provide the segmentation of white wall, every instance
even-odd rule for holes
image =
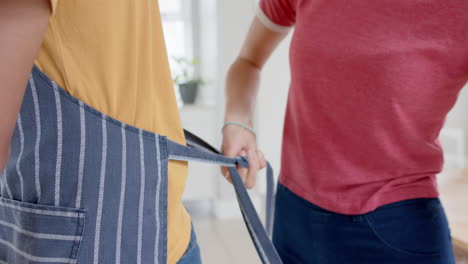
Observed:
[[[284,119],[286,104],[290,81],[289,58],[288,53],[291,34],[282,42],[263,69],[257,107],[257,118],[256,122],[258,132],[259,146],[266,156],[272,165],[277,177],[280,171],[280,157],[282,136]]]
[[[465,132],[465,139],[468,134],[468,86],[466,86],[461,92],[456,104],[449,114],[447,118],[446,125],[444,126],[451,128],[462,128]],[[465,141],[465,149],[468,149],[468,140]]]

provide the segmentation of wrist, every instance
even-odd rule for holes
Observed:
[[[234,112],[226,112],[224,119],[224,123],[231,122],[237,122],[243,124],[252,128],[253,126],[253,115],[248,113],[242,112],[236,112],[232,111]]]
[[[248,131],[256,137],[256,133],[254,129],[252,127],[239,122],[233,121],[228,121],[227,123],[226,121],[222,127],[221,132],[224,133],[224,129],[228,126],[235,126],[239,128],[241,128],[247,131]]]

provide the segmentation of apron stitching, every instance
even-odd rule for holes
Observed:
[[[137,254],[137,264],[141,264],[142,247],[143,225],[143,216],[144,204],[145,188],[144,190],[145,184],[145,173],[144,152],[144,148],[142,135],[142,131],[140,130],[139,136],[140,154],[140,189],[139,206],[138,227]]]
[[[162,222],[160,230],[161,234],[159,236],[162,242],[160,247],[160,251],[159,251],[161,255],[159,259],[161,263],[167,263],[167,254],[168,232],[167,222],[168,208],[168,199],[160,199],[159,203],[163,206],[160,209],[160,219]],[[168,197],[168,158],[167,160],[168,154],[168,147],[167,138],[162,136],[157,136],[161,139],[159,143],[161,155],[161,161],[159,164],[162,170],[161,175],[161,185],[160,187],[161,193],[159,197]]]
[[[106,171],[107,147],[107,133],[106,120],[104,117],[102,120],[102,154],[100,178],[97,213],[96,222],[95,235],[94,246],[95,244],[94,251],[94,257],[93,264],[99,264],[100,237],[101,226],[103,206],[104,192],[105,177]]]
[[[13,197],[12,193],[8,184],[6,173],[4,175],[4,185],[7,192],[8,199],[9,198],[13,198]]]
[[[17,123],[19,133],[20,137],[20,150],[16,164],[16,170],[19,177],[20,184],[21,190],[21,200],[24,201],[24,185],[23,176],[22,172],[20,168],[20,164],[22,157],[24,149],[24,133],[22,125],[22,121],[21,114],[18,114]]]
[[[207,160],[199,158],[191,157],[186,157],[175,155],[169,155],[169,159],[171,160],[186,161],[197,161],[206,163],[210,163],[223,166],[230,167],[236,167],[236,164],[232,163],[233,164],[229,163],[221,162],[211,160]]]
[[[36,138],[34,154],[35,166],[34,172],[35,176],[35,184],[37,196],[37,200],[40,201],[41,199],[40,173],[40,152],[41,130],[41,121],[39,104],[37,91],[33,74],[30,74],[30,80],[29,80],[32,93],[33,102],[35,114],[36,130]]]
[[[63,123],[62,116],[61,101],[58,92],[56,83],[52,81],[52,85],[54,88],[54,94],[56,106],[57,124],[57,154],[56,159],[55,182],[55,193],[54,202],[55,206],[60,206],[60,202],[61,180],[61,170],[62,162],[63,140]]]
[[[83,230],[84,230],[85,220],[83,217],[82,219],[78,219],[76,227],[75,234],[76,239],[72,249],[70,258],[73,258],[75,263],[77,262],[77,260],[81,244],[82,244]]]
[[[54,216],[63,217],[79,218],[83,217],[83,214],[74,212],[70,212],[58,211],[42,209],[36,209],[25,207],[21,207],[14,204],[7,203],[3,201],[0,201],[0,206],[1,206],[13,209],[21,212],[42,215]]]
[[[84,108],[79,108],[80,114],[80,149],[78,167],[78,184],[77,189],[76,204],[75,208],[79,208],[81,207],[82,191],[83,186],[84,168],[85,153],[86,147],[86,122],[84,112]],[[82,102],[80,102],[80,105],[82,105]]]
[[[122,124],[121,130],[122,140],[122,156],[121,187],[118,216],[117,231],[116,254],[116,264],[120,264],[121,259],[122,227],[123,217],[123,213],[125,197],[126,188],[127,164],[127,144],[126,137],[125,124]]]
[[[2,239],[0,239],[0,244],[2,244],[10,248],[18,254],[25,258],[30,260],[34,262],[53,263],[76,263],[76,260],[75,260],[68,258],[43,257],[35,256],[26,252],[25,252],[18,248],[13,244],[8,241],[6,241]]]
[[[3,196],[4,184],[4,179],[6,176],[6,168],[5,168],[0,175],[0,197]]]
[[[159,260],[159,247],[160,225],[160,220],[159,199],[161,183],[161,180],[163,176],[161,174],[161,167],[160,162],[156,162],[157,166],[157,174],[158,176],[156,188],[156,198],[155,207],[156,223],[156,227],[155,248],[154,256],[155,260],[155,264],[157,264]],[[161,161],[160,145],[159,136],[155,134],[155,141],[157,161]]]
[[[18,232],[28,236],[41,239],[52,240],[74,241],[77,239],[77,235],[65,235],[49,233],[39,233],[26,230],[15,224],[0,220],[0,225],[2,225],[6,227],[8,227]],[[78,237],[78,238],[82,238],[80,237],[82,236]]]

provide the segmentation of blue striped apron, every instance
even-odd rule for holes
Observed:
[[[124,124],[90,107],[67,93],[35,66],[30,76],[12,140],[10,158],[0,180],[0,263],[82,263],[86,264],[111,263],[167,263],[167,176],[169,160],[196,161],[210,162],[229,167],[242,213],[256,248],[263,263],[281,263],[277,254],[253,206],[237,171],[236,166],[248,167],[248,161],[244,157],[230,158],[225,157],[193,134],[186,132],[188,146],[183,146],[162,136]],[[268,166],[267,218],[266,229],[271,230],[273,184],[271,167]]]

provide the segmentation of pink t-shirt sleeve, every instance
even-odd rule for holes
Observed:
[[[296,0],[260,0],[259,7],[257,11],[257,16],[259,19],[265,26],[274,31],[283,32],[287,31],[295,24],[296,12]]]

